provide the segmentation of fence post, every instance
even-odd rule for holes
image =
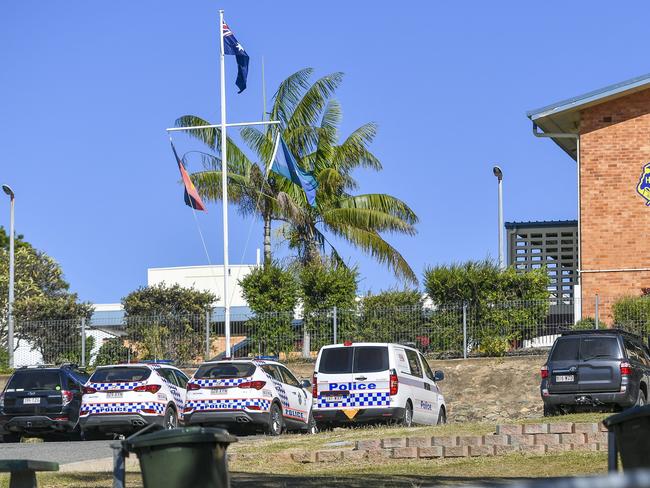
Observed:
[[[599,329],[599,296],[597,293],[595,296],[595,325],[596,329]]]
[[[467,304],[465,301],[463,304],[463,358],[467,360]]]
[[[308,359],[311,357],[310,335],[308,331],[307,325],[303,318],[303,350],[302,352],[303,358]]]
[[[209,360],[210,350],[210,316],[211,312],[209,310],[205,312],[205,360]]]
[[[333,308],[333,344],[337,344],[337,308],[335,305]]]
[[[81,321],[81,367],[85,367],[86,365],[86,333],[85,335],[86,318],[82,316]]]

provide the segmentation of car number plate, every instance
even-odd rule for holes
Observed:
[[[214,388],[210,390],[212,393],[218,395],[222,395],[227,393],[227,389],[225,388]]]
[[[23,404],[40,404],[40,400],[42,400],[38,397],[34,398],[24,398],[23,400]]]
[[[326,402],[341,402],[343,401],[345,397],[342,395],[327,395],[323,397]]]
[[[557,383],[562,382],[573,382],[575,378],[575,376],[573,375],[556,375],[555,378],[555,380]]]
[[[107,398],[123,398],[123,392],[108,392],[107,394]]]

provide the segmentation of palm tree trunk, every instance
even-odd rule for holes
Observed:
[[[263,250],[264,254],[264,266],[266,267],[270,265],[272,261],[271,250],[271,217],[270,212],[265,212],[263,216],[264,222]]]

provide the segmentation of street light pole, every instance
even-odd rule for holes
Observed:
[[[7,337],[8,359],[8,364],[9,368],[14,368],[14,322],[13,313],[14,291],[14,208],[15,194],[9,185],[2,185],[2,189],[10,198],[10,227],[9,231],[10,237],[9,260],[9,280],[8,303],[8,320]]]
[[[502,187],[503,173],[500,167],[495,165],[493,168],[493,174],[498,178],[498,251],[499,269],[504,271],[505,265],[503,243],[503,198]]]

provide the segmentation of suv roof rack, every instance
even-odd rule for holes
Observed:
[[[628,336],[634,338],[638,340],[643,340],[643,337],[638,334],[623,329],[615,328],[606,328],[602,329],[596,329],[574,330],[561,331],[561,335],[575,335],[598,334],[619,334]]]

